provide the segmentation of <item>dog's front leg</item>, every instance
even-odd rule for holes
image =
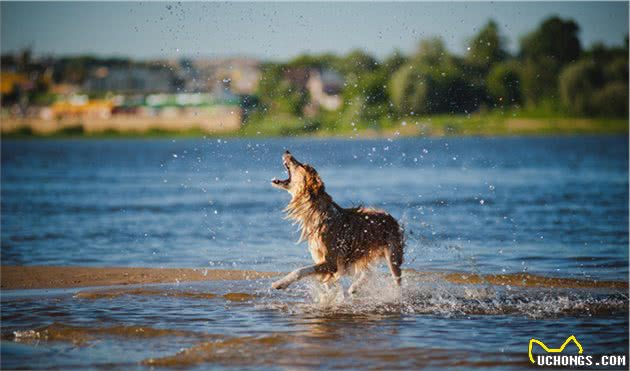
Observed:
[[[291,284],[310,274],[314,273],[315,265],[309,266],[297,269],[293,271],[281,279],[276,281],[272,284],[272,288],[277,289],[285,289]]]
[[[283,278],[277,281],[272,284],[272,288],[277,289],[285,289],[291,284],[305,277],[315,274],[330,273],[335,271],[333,266],[328,263],[321,263],[319,264],[313,265],[297,269],[287,275]]]

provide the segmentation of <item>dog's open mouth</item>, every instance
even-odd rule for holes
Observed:
[[[285,159],[284,158],[283,163],[287,171],[288,177],[287,179],[283,180],[278,179],[274,177],[272,180],[272,184],[275,186],[285,187],[286,188],[290,184],[291,180],[291,171],[288,162],[289,161]]]

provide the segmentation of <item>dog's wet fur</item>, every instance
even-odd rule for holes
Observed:
[[[274,289],[283,289],[305,277],[314,275],[326,284],[335,282],[344,275],[353,274],[355,279],[349,291],[352,295],[365,279],[371,265],[383,258],[386,260],[395,282],[399,287],[401,280],[401,266],[403,262],[404,233],[397,220],[384,211],[365,207],[351,208],[343,208],[336,204],[326,190],[323,182],[315,169],[311,165],[301,163],[288,151],[281,157],[289,175],[286,180],[273,179],[271,183],[274,187],[288,191],[292,197],[285,210],[288,218],[294,220],[301,230],[300,241],[307,241],[314,265],[298,269],[272,284]]]

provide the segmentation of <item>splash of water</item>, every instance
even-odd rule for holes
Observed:
[[[464,317],[476,315],[510,315],[534,318],[551,318],[565,316],[595,316],[628,313],[628,296],[617,284],[601,287],[599,283],[581,289],[575,287],[577,283],[564,280],[553,286],[553,280],[546,280],[547,286],[530,285],[519,279],[515,280],[521,284],[514,286],[510,285],[514,280],[509,277],[491,277],[490,282],[481,276],[469,275],[469,280],[464,283],[462,278],[452,278],[448,274],[417,272],[405,272],[402,289],[396,288],[389,276],[379,272],[372,274],[370,278],[355,295],[346,294],[341,283],[328,289],[315,281],[310,281],[298,286],[292,295],[285,295],[279,303],[274,295],[263,300],[262,307],[285,311],[291,314],[336,314],[340,315],[355,314],[427,314],[448,317]],[[534,283],[538,282],[535,277],[530,277]]]

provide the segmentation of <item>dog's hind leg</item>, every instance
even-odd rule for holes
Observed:
[[[367,280],[369,274],[369,270],[361,270],[358,275],[357,279],[353,281],[351,285],[348,290],[348,294],[352,295],[355,294],[359,286],[363,285]]]
[[[336,272],[336,267],[334,264],[327,262],[309,266],[297,269],[287,275],[283,278],[277,281],[272,284],[272,288],[277,289],[284,289],[293,283],[301,279],[311,275],[318,274],[330,274]]]
[[[403,243],[398,241],[389,245],[385,253],[385,257],[389,268],[396,284],[399,288],[401,285],[401,266],[403,262]]]

